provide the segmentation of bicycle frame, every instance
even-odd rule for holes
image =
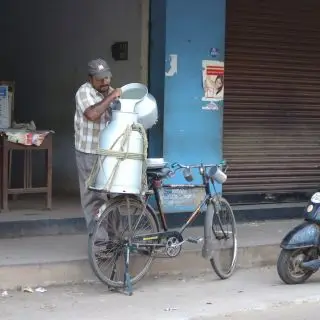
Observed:
[[[170,184],[166,185],[162,185],[162,180],[153,179],[151,186],[155,196],[156,202],[160,216],[162,231],[156,233],[140,235],[134,237],[134,240],[141,240],[145,241],[152,240],[159,240],[162,236],[166,236],[170,235],[171,231],[169,231],[164,213],[162,204],[162,200],[160,196],[160,189],[163,187],[174,189],[176,188],[183,189],[187,189],[204,188],[205,192],[205,196],[204,198],[186,221],[177,231],[172,231],[173,235],[177,232],[181,235],[190,224],[198,217],[201,212],[201,208],[206,204],[208,205],[213,196],[210,190],[210,176],[209,178],[205,169],[211,167],[214,165],[202,165],[198,166],[190,166],[190,168],[199,168],[200,174],[202,178],[202,184],[178,185]],[[148,197],[145,201],[148,202]],[[213,216],[214,212],[210,215]],[[214,183],[213,185],[215,190]]]

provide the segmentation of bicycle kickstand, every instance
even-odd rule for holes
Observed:
[[[129,263],[130,251],[130,247],[128,244],[125,246],[124,259],[125,263],[124,278],[124,292],[130,296],[132,296],[133,292],[131,280],[131,277],[129,271]]]

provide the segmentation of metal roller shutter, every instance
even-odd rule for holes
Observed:
[[[228,180],[223,189],[225,195],[276,194],[286,193],[291,194],[315,191],[320,181],[320,31],[320,1],[295,2],[287,0],[227,0],[226,54],[225,65],[224,141],[223,142],[224,156],[230,163]]]

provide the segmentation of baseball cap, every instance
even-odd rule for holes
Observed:
[[[88,74],[97,78],[98,79],[102,79],[107,77],[111,77],[112,75],[110,68],[105,60],[98,58],[100,59],[96,59],[89,61],[88,66]]]

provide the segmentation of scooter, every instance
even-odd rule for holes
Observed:
[[[320,269],[320,200],[320,192],[316,192],[311,198],[304,210],[304,222],[293,229],[284,237],[280,245],[282,249],[278,258],[277,265],[277,269],[279,276],[284,283],[289,284],[300,284],[306,281],[314,273]]]

